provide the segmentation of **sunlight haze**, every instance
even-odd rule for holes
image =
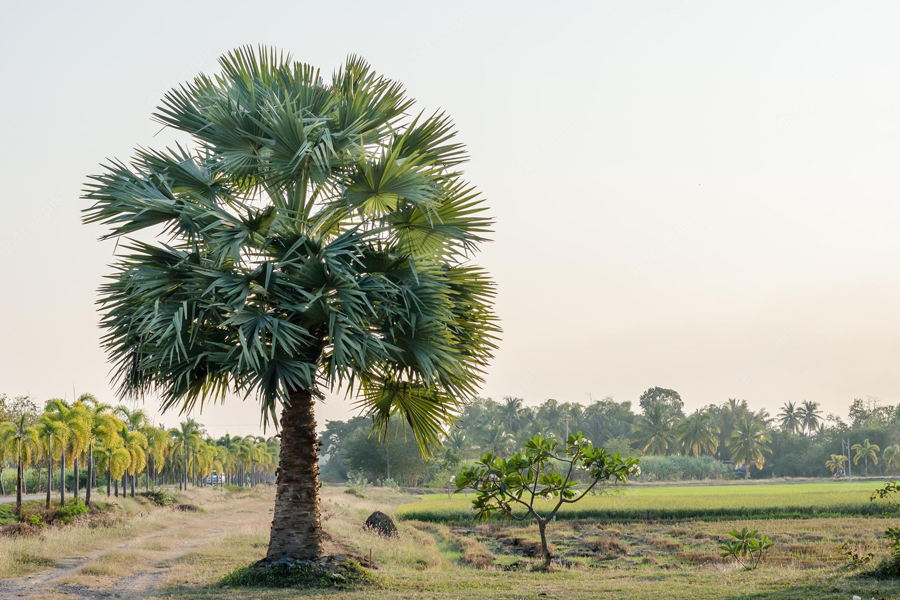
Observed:
[[[465,174],[488,200],[496,231],[476,260],[498,283],[497,310],[504,332],[481,395],[498,399],[511,394],[535,405],[547,398],[585,403],[608,395],[633,402],[652,385],[676,389],[688,410],[736,397],[774,413],[786,401],[815,400],[828,412],[844,412],[853,398],[873,396],[895,405],[898,399],[900,253],[900,36],[900,5],[895,3],[805,2],[618,2],[579,3],[455,3],[451,6],[401,2],[316,4],[282,1],[249,15],[246,3],[99,4],[4,3],[0,71],[4,83],[0,242],[3,276],[0,297],[0,393],[33,395],[39,401],[91,391],[106,402],[115,402],[96,312],[96,291],[113,260],[115,242],[97,242],[104,228],[80,224],[82,185],[108,159],[128,160],[136,147],[162,148],[178,139],[150,118],[164,92],[197,74],[217,72],[217,57],[240,44],[270,44],[330,74],[351,52],[363,56],[382,74],[401,82],[420,108],[447,110],[471,156]],[[233,398],[203,411],[202,420],[211,435],[257,432],[260,419],[256,401]],[[318,425],[355,414],[341,392],[317,407]],[[147,397],[145,409],[153,415],[157,401]],[[176,413],[153,419],[176,424]],[[352,6],[355,19],[340,18]]]

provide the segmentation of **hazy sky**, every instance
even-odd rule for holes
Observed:
[[[95,291],[112,260],[113,244],[95,241],[102,229],[79,224],[81,185],[106,157],[129,158],[135,145],[163,146],[173,138],[149,118],[164,91],[202,71],[215,72],[217,56],[238,45],[266,43],[332,73],[349,52],[364,55],[379,72],[403,82],[422,107],[447,109],[472,155],[466,174],[487,197],[497,221],[495,237],[478,260],[496,277],[504,337],[483,391],[484,395],[588,402],[588,394],[635,401],[644,389],[656,385],[678,389],[689,409],[738,396],[774,412],[783,401],[810,399],[842,414],[853,397],[873,395],[896,404],[900,382],[900,269],[900,71],[900,2],[473,2],[228,2],[2,3],[0,191],[0,392],[50,398],[89,390],[113,402],[97,326]],[[213,435],[256,431],[258,406],[233,400],[200,416]],[[349,416],[350,404],[336,397],[318,408],[319,423]]]

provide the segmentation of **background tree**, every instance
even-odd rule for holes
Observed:
[[[736,466],[745,466],[745,478],[750,479],[751,465],[755,465],[758,469],[762,469],[765,463],[765,455],[771,453],[769,445],[770,437],[765,429],[765,425],[756,418],[751,416],[747,416],[740,419],[735,425],[734,430],[727,444],[732,459]]]
[[[785,431],[792,433],[796,433],[801,427],[801,420],[795,402],[787,402],[782,407],[781,411],[778,416],[780,426]]]
[[[876,466],[878,463],[878,458],[877,453],[881,450],[878,445],[870,443],[869,439],[865,439],[863,443],[859,443],[852,445],[851,450],[855,452],[853,459],[854,465],[858,464],[861,457],[865,463],[865,475],[868,476],[868,463],[870,459]]]
[[[800,430],[804,432],[808,435],[812,435],[817,429],[821,421],[822,413],[817,402],[807,401],[803,401],[797,411],[797,415],[800,422]]]
[[[684,403],[678,392],[674,390],[658,387],[652,387],[641,394],[639,401],[639,405],[642,411],[646,413],[652,404],[660,403],[670,409],[670,412],[676,417],[683,417],[683,409]]]
[[[709,412],[698,409],[679,423],[676,427],[676,435],[686,454],[698,456],[704,453],[714,454],[718,446],[718,429],[712,422],[712,416]]]
[[[676,417],[669,405],[658,401],[647,406],[644,414],[637,417],[634,423],[634,439],[640,449],[647,454],[654,455],[664,455],[677,452],[678,444],[675,430],[676,422]]]
[[[16,515],[21,516],[22,499],[24,476],[24,471],[31,461],[40,456],[41,442],[40,434],[37,429],[29,424],[31,420],[31,413],[24,412],[13,422],[0,423],[0,446],[4,446],[6,453],[15,456],[17,470],[16,487]]]
[[[893,444],[893,445],[885,447],[882,453],[882,459],[884,467],[889,471],[896,471],[900,466],[900,444]]]
[[[491,225],[476,190],[462,180],[459,167],[466,157],[445,114],[408,117],[413,105],[397,83],[376,75],[363,60],[351,56],[327,84],[317,70],[272,50],[242,48],[223,56],[217,78],[202,75],[166,95],[155,116],[161,123],[191,136],[195,150],[182,147],[170,152],[139,151],[130,166],[114,162],[89,183],[85,197],[93,202],[84,221],[109,225],[108,239],[152,228],[165,232],[166,242],[129,242],[116,264],[112,280],[101,289],[102,321],[121,396],[158,392],[163,407],[190,410],[203,402],[223,399],[228,390],[258,396],[265,419],[274,421],[279,404],[282,447],[268,560],[317,557],[322,553],[314,401],[326,390],[348,387],[373,417],[382,436],[392,416],[402,417],[425,451],[441,440],[444,424],[462,400],[473,396],[500,332],[490,308],[495,290],[483,272],[467,263]]]
[[[840,471],[842,471],[847,460],[847,457],[843,455],[832,454],[829,459],[824,465],[833,473]]]

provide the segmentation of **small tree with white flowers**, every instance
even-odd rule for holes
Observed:
[[[478,519],[486,519],[496,512],[508,519],[520,521],[533,519],[537,522],[541,537],[543,568],[548,568],[552,557],[547,544],[546,527],[563,505],[576,503],[602,483],[624,483],[629,476],[637,476],[640,472],[638,459],[621,457],[618,452],[612,454],[594,445],[579,432],[569,436],[565,443],[538,435],[525,443],[523,451],[505,459],[486,453],[474,466],[465,468],[455,476],[456,493],[469,488],[477,493],[471,505]],[[587,471],[587,486],[576,490],[577,481],[574,476],[580,471]],[[541,498],[551,504],[536,504],[536,500]]]

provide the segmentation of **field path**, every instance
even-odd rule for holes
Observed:
[[[0,581],[0,600],[38,599],[113,598],[144,598],[159,590],[170,571],[171,567],[192,551],[225,535],[233,517],[238,513],[247,511],[242,502],[233,508],[208,514],[199,513],[188,521],[179,521],[161,530],[138,536],[116,545],[104,547],[81,556],[71,556],[60,559],[55,567],[28,576]],[[139,564],[127,565],[131,572],[126,575],[88,584],[67,582],[73,578],[78,579],[85,568],[100,563],[102,558],[113,553],[134,549],[142,544],[158,540],[162,549],[149,553],[148,560]]]

